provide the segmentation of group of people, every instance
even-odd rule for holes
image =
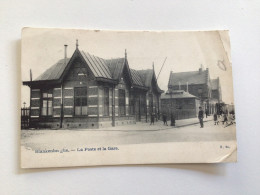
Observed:
[[[223,113],[218,115],[216,112],[213,115],[214,121],[214,125],[219,125],[219,123],[222,123],[222,125],[226,125],[226,126],[230,125],[235,124],[235,115],[234,113],[230,113],[228,114],[223,112]],[[198,116],[200,123],[200,127],[203,128],[204,126],[203,121],[204,115],[204,111],[203,113],[202,107],[199,107],[199,111]],[[208,114],[206,111],[206,116],[207,118]]]
[[[167,121],[167,116],[164,112],[162,115],[162,118],[164,125],[168,126]],[[155,117],[155,113],[152,113],[151,116],[150,125],[154,125]]]
[[[219,115],[215,112],[213,116],[214,118],[214,125],[220,125],[218,124],[222,122],[222,124],[227,126],[228,125],[235,124],[235,114],[231,113],[228,115],[227,113],[223,113]]]
[[[219,125],[219,123],[223,123],[222,124],[227,126],[233,124],[235,124],[235,114],[233,113],[228,113],[230,114],[224,113],[218,115],[216,112],[213,114],[214,124],[215,125]],[[198,117],[200,124],[200,128],[203,128],[204,126],[203,117],[204,119],[204,112],[202,108],[203,107],[199,107]],[[167,121],[167,116],[164,112],[162,115],[162,120],[164,125],[168,126]],[[150,125],[154,125],[155,117],[155,113],[152,113],[151,116],[151,120]],[[208,112],[206,110],[205,115],[206,113],[206,117],[208,116]]]

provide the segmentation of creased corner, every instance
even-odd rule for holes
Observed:
[[[224,61],[228,61],[228,65],[231,67],[232,66],[231,55],[230,51],[231,47],[230,49],[229,33],[228,32],[230,31],[217,31],[219,36],[220,41],[223,48],[224,53],[223,60]]]
[[[226,154],[222,156],[218,156],[217,159],[213,160],[212,163],[216,163],[227,162],[237,162],[237,147],[234,148],[234,149],[227,154]]]

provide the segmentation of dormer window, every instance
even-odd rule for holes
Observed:
[[[80,72],[79,71],[78,76],[87,76],[87,74],[85,73]]]

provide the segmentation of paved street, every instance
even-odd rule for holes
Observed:
[[[211,120],[205,123],[205,128],[200,128],[199,124],[192,125],[176,128],[162,125],[162,122],[157,122],[154,126],[146,123],[139,123],[135,125],[127,126],[121,126],[119,131],[115,129],[113,130],[102,129],[94,130],[22,130],[21,137],[21,145],[28,149],[51,149],[59,147],[71,148],[75,148],[86,145],[114,145],[133,144],[148,143],[171,142],[181,142],[204,141],[220,141],[235,140],[236,136],[235,125],[231,125],[227,127],[223,127],[222,125],[215,126]],[[144,129],[146,130],[139,130]]]

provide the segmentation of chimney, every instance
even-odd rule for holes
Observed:
[[[78,39],[76,39],[76,48],[77,50],[79,45],[78,44]]]
[[[127,50],[125,48],[125,59],[127,59]]]
[[[66,63],[67,57],[67,46],[69,46],[65,44],[64,47],[64,57]]]
[[[201,63],[201,67],[199,69],[199,74],[201,74],[203,70],[203,65]]]
[[[32,81],[32,70],[30,68],[30,81]]]

